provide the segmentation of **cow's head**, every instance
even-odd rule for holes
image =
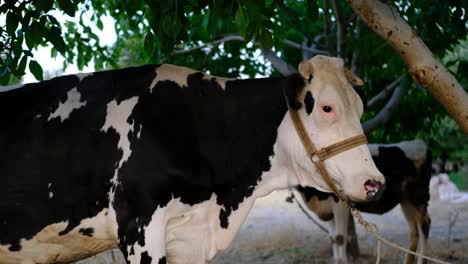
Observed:
[[[363,85],[362,80],[344,67],[342,59],[323,56],[316,56],[311,59],[300,63],[299,68],[300,74],[305,81],[305,87],[287,95],[291,107],[297,110],[313,143],[318,150],[333,144],[363,133],[360,121],[363,110],[363,104],[359,96],[351,85]],[[364,144],[338,154],[325,160],[325,165],[330,175],[340,190],[352,200],[363,201],[375,198],[377,193],[381,192],[385,180],[374,164],[367,145]],[[278,138],[278,147],[282,149],[290,159],[290,163],[300,185],[313,187],[326,192],[331,191],[309,159],[295,130],[290,117],[287,114],[280,127]]]

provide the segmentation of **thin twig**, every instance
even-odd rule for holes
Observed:
[[[386,86],[383,90],[373,97],[367,102],[367,106],[368,108],[372,108],[376,103],[388,97],[389,94],[397,87],[401,80],[402,80],[403,76],[400,76],[400,77],[391,82],[390,84]]]
[[[215,45],[231,41],[244,41],[244,39],[239,35],[228,35],[220,39],[207,43],[205,43],[201,45],[186,49],[176,50],[171,54],[173,55],[187,53],[197,50],[201,49],[208,46]]]
[[[316,54],[328,55],[329,53],[329,52],[325,50],[321,50],[308,47],[304,45],[299,44],[290,40],[285,40],[281,41],[286,45],[291,47],[306,51]]]
[[[374,117],[372,119],[368,120],[362,124],[364,132],[367,134],[371,131],[380,126],[385,124],[389,119],[391,115],[398,105],[400,101],[402,94],[403,94],[401,86],[398,86],[394,91],[391,98],[378,114]]]

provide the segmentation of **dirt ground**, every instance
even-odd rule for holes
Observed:
[[[295,203],[286,203],[285,198],[290,194],[286,191],[277,191],[266,197],[258,200],[236,238],[229,249],[218,254],[209,264],[233,264],[243,263],[258,264],[263,263],[268,264],[317,263],[315,264],[333,263],[330,240],[326,234],[307,218]],[[468,263],[468,204],[454,204],[438,201],[431,201],[429,209],[432,222],[430,235],[428,255],[453,263]],[[400,208],[398,206],[383,216],[364,214],[365,219],[378,224],[384,237],[403,246],[407,245],[409,237],[409,229]],[[353,263],[375,263],[376,249],[376,239],[357,224],[357,230],[361,256]],[[84,264],[124,263],[121,253],[113,250],[77,263]],[[381,263],[403,263],[404,253],[382,244],[382,258]],[[450,219],[456,217],[449,240],[449,228]]]

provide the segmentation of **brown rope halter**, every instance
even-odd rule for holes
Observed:
[[[350,204],[350,201],[339,191],[328,172],[325,166],[324,161],[329,158],[345,151],[351,149],[360,145],[367,144],[367,137],[363,134],[352,137],[336,143],[321,149],[317,150],[311,140],[299,115],[297,111],[292,109],[288,104],[289,112],[296,130],[307,153],[312,163],[313,163],[328,186],[338,198],[347,204]]]

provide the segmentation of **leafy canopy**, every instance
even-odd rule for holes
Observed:
[[[207,71],[215,75],[230,77],[265,75],[281,75],[262,59],[259,48],[272,52],[295,68],[301,60],[315,54],[299,49],[303,47],[336,56],[338,44],[337,31],[340,27],[344,32],[342,56],[348,65],[352,65],[365,81],[364,93],[369,99],[391,82],[401,76],[405,76],[399,85],[405,90],[400,105],[387,124],[371,133],[371,140],[386,142],[421,137],[431,141],[434,147],[444,149],[443,141],[436,141],[438,131],[448,122],[442,109],[430,95],[406,76],[406,68],[400,58],[385,41],[381,39],[363,24],[344,1],[324,0],[264,0],[260,1],[248,0],[144,0],[4,0],[0,7],[0,17],[5,17],[5,25],[0,25],[0,83],[5,84],[24,75],[27,66],[37,79],[42,79],[46,65],[39,65],[31,52],[39,46],[52,45],[52,55],[62,54],[66,59],[66,63],[76,63],[80,69],[94,60],[97,69],[105,69],[150,63],[171,63]],[[468,0],[442,1],[438,0],[410,1],[387,0],[414,29],[439,59],[444,58],[444,62],[463,85],[467,87],[467,10]],[[95,33],[94,27],[103,29],[103,16],[113,17],[118,38],[112,47],[100,45],[100,36]],[[372,118],[385,101],[376,107],[367,110],[364,119]],[[453,133],[462,133],[455,127],[451,127]],[[65,18],[58,21],[58,15]],[[333,2],[339,6],[334,9]],[[466,53],[460,57],[461,50]]]

